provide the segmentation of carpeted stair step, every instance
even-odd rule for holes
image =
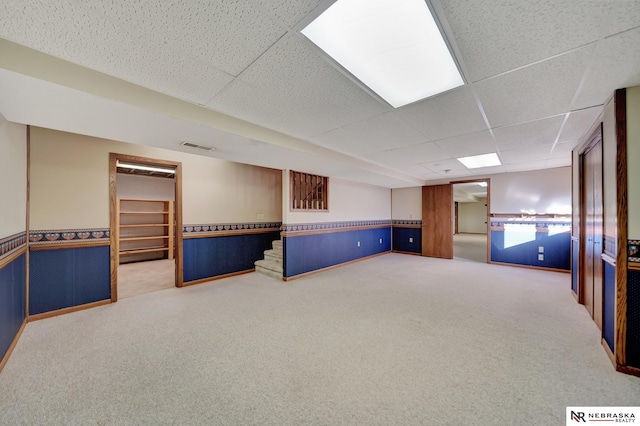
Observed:
[[[277,262],[270,260],[264,259],[266,260],[259,260],[255,262],[255,267],[256,271],[263,274],[277,279],[282,280],[283,276],[283,268],[282,261]]]
[[[282,251],[283,247],[282,240],[280,239],[278,240],[276,240],[272,241],[272,246],[274,250],[278,250]]]

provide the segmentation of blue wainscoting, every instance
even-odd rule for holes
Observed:
[[[0,271],[0,360],[5,356],[9,347],[15,338],[20,328],[26,317],[25,306],[26,281],[25,278],[25,255],[22,254],[6,265]]]
[[[39,250],[31,250],[30,255],[29,267],[30,273],[29,306],[29,314],[34,315],[61,309],[109,299],[111,297],[110,290],[110,259],[109,246],[94,246],[83,248],[67,248]]]
[[[402,252],[421,254],[422,252],[422,244],[421,240],[422,232],[422,228],[406,228],[393,226],[392,231],[392,250]],[[413,242],[409,242],[411,238]]]
[[[264,251],[272,248],[272,241],[280,239],[280,231],[273,232],[196,238],[183,239],[184,257],[184,271],[183,278],[185,283],[232,273],[249,270],[255,268],[254,262],[264,258]]]
[[[391,251],[391,227],[374,228],[337,232],[321,233],[297,236],[287,236],[283,237],[284,261],[284,277],[287,278],[373,255]]]
[[[628,366],[640,368],[640,271],[634,270],[628,270],[627,297],[627,328],[626,351],[626,361]]]
[[[615,267],[607,262],[604,262],[603,293],[603,337],[612,352],[614,352],[615,330],[615,321],[616,323],[615,312],[616,286],[616,271]]]
[[[506,263],[543,268],[566,270],[570,270],[571,266],[571,237],[570,232],[566,232],[550,235],[546,232],[535,232],[532,236],[529,241],[514,245],[505,247],[505,234],[509,231],[491,230],[491,261],[494,262]],[[538,254],[544,254],[544,260],[538,260]],[[540,246],[544,247],[544,253],[539,253],[538,249]]]

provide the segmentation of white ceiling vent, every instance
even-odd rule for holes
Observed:
[[[200,145],[193,143],[184,141],[180,143],[180,145],[192,148],[200,149],[206,151],[213,151],[216,149],[213,147],[201,145]]]

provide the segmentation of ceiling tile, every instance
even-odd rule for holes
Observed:
[[[285,34],[286,30],[276,23],[250,0],[179,0],[170,2],[159,0],[141,0],[137,1],[115,0],[108,2],[93,0],[86,2],[79,0],[72,0],[79,5],[82,5],[95,14],[125,28],[136,37],[132,41],[144,48],[157,44],[170,48],[216,67],[230,75],[237,76],[266,50]]]
[[[602,111],[602,107],[592,107],[594,108],[589,108],[572,112],[565,123],[558,142],[569,141],[574,141],[580,139],[583,134],[588,131],[595,121],[598,116]]]
[[[509,164],[507,164],[504,166],[507,172],[515,172],[532,170],[536,170],[545,169],[547,161],[545,160],[534,160],[536,161],[531,161]]]
[[[640,26],[640,0],[625,0],[614,2],[614,6],[611,11],[607,21],[606,31],[605,35],[608,36],[616,34]]]
[[[419,164],[423,167],[435,173],[443,175],[456,174],[471,175],[471,172],[461,163],[455,159],[445,159],[443,160],[431,161]]]
[[[477,176],[484,175],[503,173],[507,171],[504,165],[499,165],[501,166],[494,166],[478,168],[474,169],[470,169],[470,172],[474,175],[479,175]]]
[[[564,157],[562,158],[552,158],[546,161],[544,169],[545,168],[549,168],[564,167],[571,166],[572,162],[570,157],[568,158]]]
[[[431,140],[436,140],[487,129],[471,90],[468,86],[461,87],[423,101],[406,106],[397,110],[402,117]]]
[[[486,130],[487,131],[482,131],[437,141],[435,143],[446,152],[446,153],[455,158],[496,152],[496,145],[490,131]]]
[[[350,148],[350,152],[361,154],[362,153],[382,151],[414,145],[416,145],[426,142],[426,137],[409,125],[395,112],[388,112],[346,126],[341,129],[349,141]]]
[[[593,42],[598,39],[613,1],[586,1],[564,0],[520,1],[487,0],[481,1],[452,0],[441,0],[442,7],[467,70],[467,78],[473,82],[496,75]]]
[[[492,127],[499,127],[533,120],[565,113],[570,106],[581,78],[590,53],[593,49],[593,44],[565,55],[487,80],[474,84]]]
[[[602,104],[611,97],[616,89],[640,85],[640,27],[633,30],[608,38],[599,43],[591,62],[591,68],[587,78],[582,87],[573,108],[580,109]]]
[[[412,165],[434,161],[444,160],[451,158],[443,150],[433,143],[423,143],[423,144],[374,153],[364,154],[363,157],[372,161],[394,167]]]
[[[509,150],[500,152],[500,157],[503,165],[522,162],[528,162],[548,159],[550,154],[552,145],[544,145],[546,146],[541,146]]]
[[[323,2],[326,0],[280,0],[276,2],[272,0],[258,0],[258,3],[263,7],[271,12],[275,18],[285,26],[289,28],[294,28],[298,23]]]
[[[214,98],[209,107],[272,128],[306,139],[324,132],[389,111],[390,107],[382,104],[351,81],[322,58],[315,48],[300,35],[293,34],[282,39],[265,54],[250,66],[239,78],[243,84],[231,85]],[[278,108],[277,112],[265,111],[269,106],[264,104],[275,104]],[[261,100],[261,105],[246,105],[252,102],[252,95]],[[243,100],[237,99],[239,94]]]
[[[557,143],[549,155],[549,158],[564,158],[568,157],[571,160],[572,150],[576,146],[578,141],[577,141],[573,141],[561,143]]]
[[[518,148],[553,144],[557,137],[561,126],[564,120],[564,115],[545,119],[509,126],[494,129],[494,133],[498,147],[502,151]]]

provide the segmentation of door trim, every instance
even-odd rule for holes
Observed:
[[[487,182],[487,194],[486,217],[487,246],[486,251],[486,263],[492,263],[490,259],[491,239],[491,226],[490,222],[491,212],[491,178],[480,178],[479,179],[475,179],[455,181],[450,182],[453,191],[453,184],[469,183],[482,182]]]
[[[175,226],[174,230],[175,234],[175,283],[176,287],[183,287],[183,230],[182,211],[182,163],[173,161],[155,159],[144,157],[115,153],[109,153],[109,199],[110,221],[110,270],[111,302],[117,302],[117,289],[118,247],[116,223],[117,205],[117,169],[116,164],[118,160],[152,166],[175,167],[175,190],[174,194],[175,200]]]

